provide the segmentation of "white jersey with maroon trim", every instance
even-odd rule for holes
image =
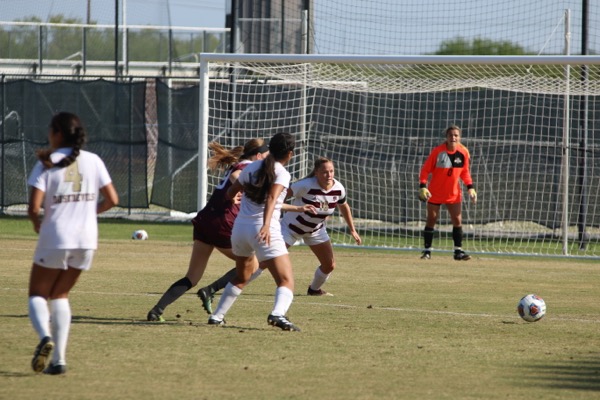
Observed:
[[[326,219],[333,214],[338,204],[344,204],[346,201],[346,192],[344,186],[338,181],[334,179],[334,183],[331,189],[327,190],[322,189],[318,183],[316,177],[308,177],[295,182],[290,186],[294,197],[292,204],[298,206],[310,204],[317,208],[318,212],[315,216],[315,214],[292,212],[285,212],[283,220],[282,227],[301,235],[314,232],[319,229],[325,226]]]

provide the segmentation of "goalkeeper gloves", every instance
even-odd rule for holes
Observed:
[[[424,187],[419,189],[419,199],[424,202],[428,202],[426,201],[432,196],[430,192],[427,188]]]
[[[468,193],[470,198],[471,198],[472,202],[475,203],[477,202],[477,194],[475,190],[476,189],[470,188],[472,189],[468,189]]]

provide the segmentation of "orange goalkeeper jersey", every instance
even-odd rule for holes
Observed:
[[[468,188],[472,188],[472,178],[470,172],[470,155],[468,149],[458,142],[455,151],[451,152],[447,149],[446,143],[445,143],[434,148],[423,165],[419,175],[419,181],[420,187],[426,187],[429,175],[432,175],[428,188],[432,195],[428,202],[435,204],[451,204],[461,202],[462,197],[459,182],[459,177]]]

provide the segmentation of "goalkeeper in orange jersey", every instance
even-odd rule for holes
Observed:
[[[453,227],[452,234],[454,245],[454,259],[467,261],[471,258],[462,248],[462,242],[463,236],[461,206],[462,194],[459,182],[459,178],[467,186],[469,196],[475,204],[477,200],[477,194],[474,188],[470,171],[470,155],[468,149],[460,143],[461,135],[461,130],[457,125],[452,125],[445,130],[446,139],[444,143],[434,148],[423,165],[419,175],[419,199],[427,204],[427,218],[424,230],[424,248],[421,259],[430,259],[435,225],[440,213],[440,206],[444,203],[449,213]],[[431,174],[431,179],[427,187],[427,181]]]

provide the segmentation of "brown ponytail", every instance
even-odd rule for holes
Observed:
[[[255,138],[246,142],[244,146],[238,146],[231,149],[227,149],[217,142],[213,142],[208,145],[209,149],[214,153],[208,161],[208,167],[212,170],[221,169],[225,169],[240,161],[248,158],[260,152],[265,152],[269,149],[265,145],[263,139]]]
[[[54,115],[50,123],[50,128],[54,133],[61,132],[63,136],[63,141],[59,147],[71,147],[73,152],[56,163],[52,163],[50,156],[53,151],[52,149],[45,149],[37,151],[37,156],[46,168],[56,167],[61,168],[66,167],[73,163],[79,155],[81,150],[85,143],[86,137],[86,132],[78,116],[74,114],[66,112],[60,112]]]

